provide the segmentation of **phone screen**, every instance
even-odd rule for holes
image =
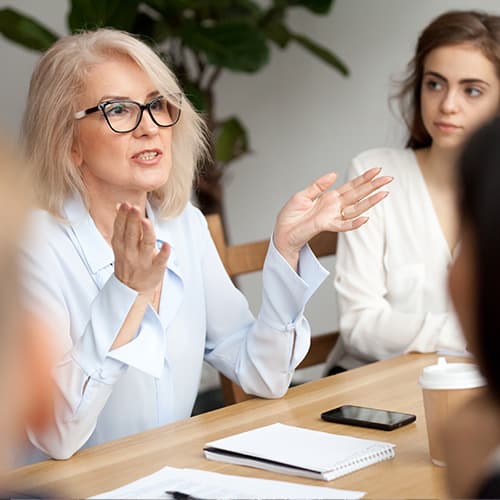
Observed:
[[[332,422],[376,428],[386,430],[392,430],[415,421],[417,416],[410,414],[385,410],[349,405],[346,405],[327,411],[321,414],[321,419]]]

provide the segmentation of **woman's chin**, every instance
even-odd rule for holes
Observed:
[[[146,178],[141,179],[140,183],[140,188],[146,192],[150,192],[158,190],[165,186],[167,182],[169,177],[168,173],[161,172],[161,175],[156,175]]]

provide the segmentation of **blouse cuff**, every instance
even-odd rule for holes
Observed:
[[[262,306],[259,314],[259,318],[274,329],[285,331],[294,331],[297,320],[301,318],[306,303],[330,273],[322,266],[308,245],[304,246],[300,251],[298,267],[300,274],[296,273],[286,260],[277,250],[271,236],[269,248],[264,265],[263,274],[263,297]]]
[[[113,274],[106,283],[90,307],[90,320],[82,336],[76,343],[71,356],[87,375],[106,383],[110,383],[123,372],[123,363],[107,358],[112,345],[129,311],[137,296],[137,292],[126,286]]]
[[[159,316],[150,304],[148,304],[137,335],[133,340],[109,353],[108,357],[126,364],[135,368],[155,378],[160,379],[164,365],[164,355],[166,348],[166,337]]]

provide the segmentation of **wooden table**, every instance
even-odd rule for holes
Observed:
[[[421,390],[417,381],[423,367],[435,363],[437,356],[433,354],[409,354],[292,388],[283,399],[275,400],[253,399],[152,430],[81,451],[68,461],[47,461],[17,469],[11,475],[11,479],[25,490],[29,488],[53,490],[72,497],[86,497],[110,490],[149,474],[165,466],[196,468],[224,473],[300,482],[324,486],[367,491],[366,498],[441,498],[446,497],[445,470],[430,463]],[[369,467],[330,482],[311,480],[273,473],[257,469],[208,461],[203,457],[202,449],[205,442],[274,422],[279,422],[329,432],[394,442],[397,446],[395,458]],[[329,423],[321,420],[319,416],[321,412],[342,404],[355,404],[413,413],[418,417],[416,423],[390,432]]]

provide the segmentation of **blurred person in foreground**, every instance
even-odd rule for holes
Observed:
[[[108,28],[61,38],[41,57],[32,77],[23,126],[24,145],[34,168],[31,172],[41,209],[33,217],[45,237],[45,245],[25,245],[25,261],[28,277],[26,291],[31,307],[51,320],[57,345],[65,352],[58,360],[54,375],[58,387],[52,426],[41,433],[29,428],[30,441],[41,453],[34,451],[33,461],[47,456],[65,460],[81,448],[153,428],[190,416],[197,393],[204,359],[243,388],[246,393],[274,399],[286,393],[294,370],[310,346],[310,328],[303,314],[305,304],[327,275],[306,243],[321,231],[350,231],[367,222],[361,214],[387,196],[385,191],[373,193],[392,179],[378,176],[380,169],[372,169],[339,188],[329,191],[337,175],[326,174],[288,200],[278,216],[264,267],[262,307],[256,319],[250,312],[247,301],[229,278],[218,255],[202,213],[189,202],[197,162],[206,155],[205,126],[181,90],[174,75],[149,46],[129,34]]]
[[[499,309],[500,287],[500,118],[497,117],[474,135],[466,147],[459,163],[459,178],[461,229],[461,242],[458,255],[449,272],[449,286],[454,305],[470,351],[475,355],[480,368],[487,381],[487,388],[484,394],[469,402],[456,413],[447,424],[446,436],[449,489],[452,498],[500,498],[500,314]]]
[[[25,311],[22,306],[22,296],[19,243],[26,237],[26,222],[31,199],[27,184],[22,180],[24,168],[19,160],[20,154],[15,152],[2,141],[0,145],[0,232],[0,274],[1,278],[0,291],[0,494],[3,498],[5,473],[17,462],[22,452],[25,425],[42,431],[48,423],[51,416],[53,389],[50,377],[50,366],[53,355],[50,343],[50,337],[42,322]]]

